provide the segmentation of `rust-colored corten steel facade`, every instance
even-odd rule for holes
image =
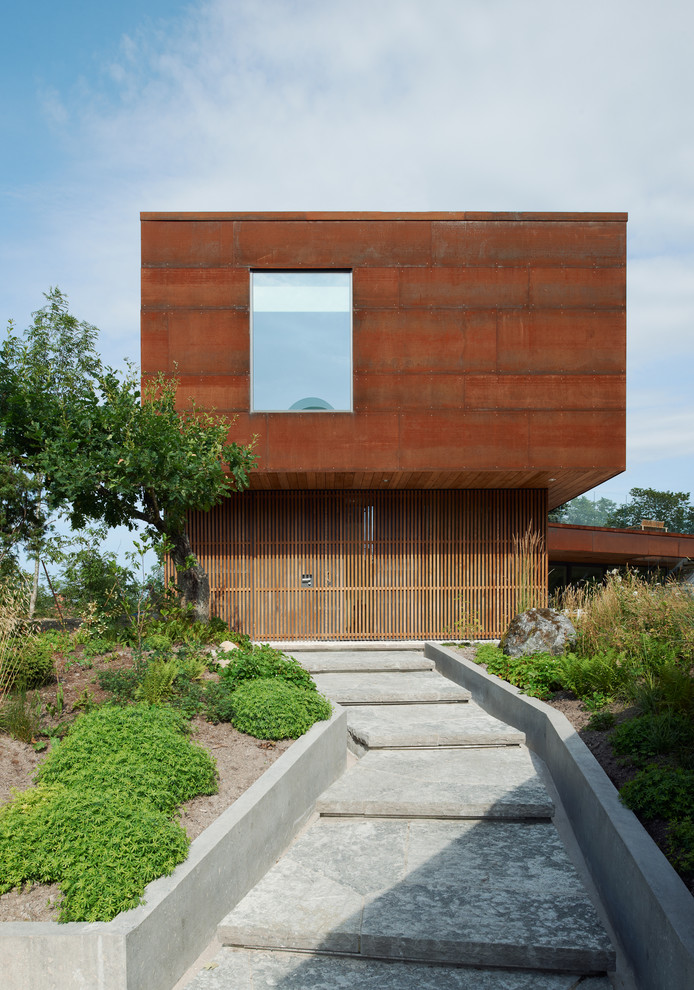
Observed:
[[[258,466],[251,476],[251,491],[233,498],[210,516],[192,521],[198,549],[211,570],[216,608],[255,637],[400,638],[450,635],[461,609],[467,626],[498,635],[527,579],[516,574],[518,541],[526,532],[544,542],[546,511],[625,469],[625,214],[349,214],[146,214],[142,214],[142,374],[166,371],[179,376],[181,397],[236,417],[233,436],[242,443],[257,437]],[[351,284],[351,401],[344,411],[253,411],[251,277],[279,272],[346,272]],[[532,583],[540,598],[546,575],[545,549],[533,556]]]

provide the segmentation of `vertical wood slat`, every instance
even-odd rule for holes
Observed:
[[[253,491],[233,496],[208,513],[190,513],[190,539],[210,577],[213,611],[232,625],[258,639],[400,639],[494,637],[502,635],[521,598],[543,606],[547,596],[546,499],[545,490],[467,490],[327,491]],[[540,540],[529,562],[520,567],[518,546],[527,532]],[[313,585],[302,588],[302,575],[310,575]]]

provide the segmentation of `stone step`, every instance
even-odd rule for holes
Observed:
[[[303,667],[311,673],[336,672],[363,672],[406,671],[435,670],[434,661],[424,657],[423,653],[412,651],[374,651],[344,650],[342,651],[328,651],[292,652],[292,656],[300,662]]]
[[[320,796],[315,809],[322,815],[480,819],[485,818],[515,819],[551,819],[555,810],[526,747],[507,747],[501,748],[424,750],[384,750],[367,753]]]
[[[347,712],[348,728],[358,752],[375,749],[433,747],[492,746],[521,745],[525,743],[525,734],[488,714],[473,701],[462,704],[451,704],[369,705],[351,706]]]
[[[614,967],[614,952],[552,823],[374,820],[321,818],[293,844],[284,856],[222,922],[217,930],[221,943],[245,947],[293,949],[347,954],[373,958],[460,964],[470,966],[602,973]]]
[[[402,704],[469,701],[471,693],[434,671],[413,671],[406,672],[348,673],[324,673],[315,675],[314,679],[319,691],[332,700],[344,706],[366,704]]]
[[[611,990],[611,983],[606,976],[586,977],[578,987],[576,973],[546,973],[534,970],[498,970],[469,967],[430,965],[421,963],[391,962],[315,954],[223,948],[187,986],[185,990],[256,990],[261,987],[275,987],[284,990]]]

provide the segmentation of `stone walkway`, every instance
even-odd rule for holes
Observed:
[[[552,823],[553,807],[522,734],[484,713],[463,689],[433,671],[433,663],[414,651],[307,652],[294,654],[314,675],[320,691],[347,708],[351,747],[360,758],[319,798],[314,819],[272,869],[220,924],[217,934],[223,948],[187,985],[188,990],[250,990],[270,986],[284,990],[326,990],[343,987],[385,990],[574,990],[608,990],[615,957],[610,942]]]

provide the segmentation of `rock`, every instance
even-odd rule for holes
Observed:
[[[219,644],[219,649],[225,652],[230,652],[234,650],[238,649],[238,645],[231,641],[224,641]]]
[[[214,650],[215,659],[221,668],[227,667],[232,657],[227,655],[232,653],[238,649],[238,645],[231,641],[224,641],[219,644],[218,650]]]
[[[514,617],[500,643],[501,648],[506,655],[513,656],[527,655],[536,652],[544,652],[556,655],[563,653],[566,647],[574,643],[576,638],[576,632],[570,619],[564,613],[548,608],[532,608]]]

